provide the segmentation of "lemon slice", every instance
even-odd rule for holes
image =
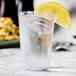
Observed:
[[[41,4],[35,8],[34,13],[35,15],[38,11],[39,14],[46,13],[47,14],[55,12],[56,13],[55,18],[56,23],[61,26],[66,27],[64,28],[70,29],[71,25],[71,18],[69,13],[63,6],[56,2],[45,2]],[[49,14],[46,18],[50,19],[49,18],[51,19],[51,16]],[[44,16],[44,15],[43,14],[43,16]]]

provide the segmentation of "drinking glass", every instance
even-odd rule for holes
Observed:
[[[53,36],[54,24],[54,14],[52,13],[49,14],[49,16],[46,16],[48,15],[44,13],[44,16],[43,14],[41,15],[36,15],[38,14],[35,15],[33,11],[21,11],[23,12],[19,12],[19,20],[20,36],[20,42],[21,52],[22,68],[26,70],[45,70],[49,68],[50,66],[51,60],[50,60],[52,48],[52,40]],[[51,17],[51,19],[48,19],[45,17]]]

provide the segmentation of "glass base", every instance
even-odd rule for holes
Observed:
[[[32,69],[22,68],[23,70],[30,71],[46,71],[50,69],[50,66],[49,68],[39,69]]]

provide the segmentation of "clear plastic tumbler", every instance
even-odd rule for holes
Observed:
[[[26,11],[24,12],[19,12],[19,20],[20,36],[20,41],[21,55],[22,59],[21,57],[22,63],[22,68],[26,70],[45,70],[49,68],[50,66],[51,61],[50,58],[51,58],[52,44],[53,33],[54,25],[54,15],[52,14],[48,15],[52,17],[51,19],[47,19],[40,15],[33,15],[35,14],[31,11]],[[45,16],[48,14],[44,14]]]

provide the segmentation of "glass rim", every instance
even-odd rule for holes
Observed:
[[[35,13],[34,15],[34,11],[19,11],[18,14],[18,16],[39,16],[45,18],[47,17],[43,17],[43,15],[53,17],[50,19],[55,19],[56,13],[55,12],[51,13],[46,14],[48,13],[43,13],[39,14],[38,12],[35,12],[36,14]]]
[[[29,12],[33,13],[33,11],[20,11],[19,10],[18,15],[26,15],[27,13],[27,16]]]
[[[27,15],[25,14],[30,15],[28,14],[34,15],[34,12],[35,11],[19,11],[18,14],[21,15]],[[47,13],[54,16],[55,14],[55,12],[51,13]],[[48,14],[46,13],[40,13],[46,15]],[[39,12],[35,12],[37,14],[35,15],[39,14]]]

